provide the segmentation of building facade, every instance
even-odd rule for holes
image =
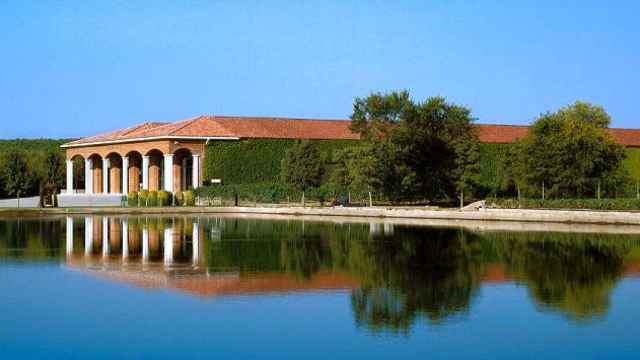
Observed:
[[[211,141],[236,141],[244,139],[296,139],[319,140],[358,140],[360,136],[350,131],[350,120],[326,120],[214,116],[201,116],[171,123],[159,122],[149,122],[123,129],[84,138],[61,145],[66,151],[66,195],[121,195],[144,189],[151,191],[163,190],[177,192],[201,186],[206,145]],[[479,140],[484,143],[511,143],[527,135],[528,127],[522,126],[476,124]],[[617,142],[628,147],[640,147],[640,130],[624,129],[609,129]]]

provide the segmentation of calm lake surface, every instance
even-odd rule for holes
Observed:
[[[197,358],[315,359],[466,358],[498,359],[529,358],[639,359],[640,351],[640,236],[576,233],[472,231],[459,228],[425,227],[385,223],[304,221],[299,219],[276,219],[217,217],[77,217],[30,220],[0,220],[0,359]]]

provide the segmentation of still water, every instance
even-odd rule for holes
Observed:
[[[545,358],[640,359],[640,236],[585,233],[482,231],[385,223],[305,221],[293,218],[175,217],[78,217],[0,220],[0,359],[197,358],[315,359],[498,358]]]

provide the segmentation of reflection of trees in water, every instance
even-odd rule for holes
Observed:
[[[483,273],[481,240],[475,235],[458,230],[419,228],[396,228],[394,236],[383,241],[360,242],[352,244],[350,265],[355,273],[362,277],[362,288],[351,292],[352,304],[357,323],[378,330],[385,328],[403,331],[408,330],[417,317],[421,316],[436,323],[448,317],[466,311],[477,290]]]
[[[495,242],[498,255],[513,275],[528,286],[531,295],[542,308],[560,312],[574,320],[588,320],[604,315],[609,307],[609,300],[611,291],[623,274],[624,257],[632,248],[634,242],[624,238],[616,239],[610,236],[569,234],[505,234],[491,236],[491,240]]]
[[[0,255],[4,258],[26,259],[33,260],[61,257],[64,253],[63,245],[65,228],[63,223],[57,220],[53,221],[43,221],[35,219],[30,220],[12,220],[0,221]]]
[[[370,234],[369,224],[343,224],[295,221],[239,219],[200,219],[205,237],[204,250],[207,265],[214,270],[249,272],[285,272],[306,279],[321,271],[347,272],[361,279],[361,288],[353,291],[350,298],[357,323],[378,330],[407,331],[418,318],[437,323],[467,311],[477,291],[487,263],[503,263],[507,271],[528,287],[531,296],[543,309],[562,313],[571,319],[588,320],[605,314],[609,306],[610,293],[623,274],[624,256],[640,244],[635,237],[619,235],[535,233],[475,233],[464,230],[401,226],[395,226],[392,234]],[[65,228],[64,219],[41,220],[0,221],[0,256],[4,258],[25,258],[30,260],[64,256]],[[141,228],[146,227],[151,234],[161,235],[165,227],[172,226],[187,242],[192,231],[191,219],[135,218],[129,218],[130,248],[139,248]],[[76,239],[83,239],[85,229],[80,225],[74,229]],[[75,241],[74,247],[83,246],[83,241]]]

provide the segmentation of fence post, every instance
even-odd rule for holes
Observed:
[[[544,202],[545,198],[545,183],[543,180],[542,185],[542,199]]]
[[[601,198],[601,182],[602,181],[598,180],[597,185],[597,199],[600,200]]]

